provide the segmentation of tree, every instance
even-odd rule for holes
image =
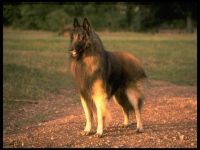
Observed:
[[[175,2],[171,3],[149,3],[151,2],[141,3],[137,2],[131,3],[120,2],[108,3],[103,2],[99,3],[93,3],[71,2],[69,3],[31,3],[5,4],[3,6],[3,25],[7,26],[11,26],[19,28],[32,29],[52,30],[55,31],[59,30],[66,24],[72,24],[74,17],[82,18],[87,17],[96,30],[103,30],[107,29],[116,31],[117,30],[147,31],[152,30],[158,29],[163,26],[174,28],[180,28],[185,29],[189,32],[192,32],[197,20],[197,3],[185,3],[187,2],[179,3]]]

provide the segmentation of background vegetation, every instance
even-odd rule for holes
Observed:
[[[193,2],[188,2],[158,3],[126,3],[122,2],[102,3],[84,3],[82,2],[60,3],[12,3],[12,4],[4,2],[3,9],[3,26],[10,26],[25,29],[35,29],[57,31],[61,30],[65,26],[71,25],[72,20],[76,17],[82,18],[83,17],[88,17],[97,30],[106,30],[117,31],[121,30],[140,31],[157,31],[161,28],[168,28],[172,29],[177,28],[192,32],[196,26],[197,14],[197,4]]]

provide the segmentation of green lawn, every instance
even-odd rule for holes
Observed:
[[[50,92],[58,93],[61,88],[69,89],[75,86],[74,85],[68,67],[68,56],[67,51],[69,43],[68,37],[61,37],[57,36],[57,33],[41,31],[27,31],[15,30],[8,28],[4,28],[3,33],[3,96],[4,102],[15,100],[18,99],[37,100],[46,96]],[[141,61],[150,79],[167,81],[181,85],[196,85],[197,79],[197,34],[144,34],[123,32],[111,33],[103,32],[99,34],[107,50],[114,51],[129,51],[138,57]]]

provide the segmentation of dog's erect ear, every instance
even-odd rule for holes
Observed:
[[[80,27],[80,25],[77,18],[74,18],[73,28],[74,26],[74,28],[79,27]]]
[[[83,24],[83,28],[87,31],[88,35],[89,35],[91,28],[91,27],[87,19],[88,18],[84,18]]]

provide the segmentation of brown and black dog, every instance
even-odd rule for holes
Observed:
[[[144,97],[143,91],[144,83],[147,77],[138,59],[129,53],[125,52],[112,52],[106,51],[98,35],[94,31],[86,18],[84,20],[81,26],[75,17],[73,25],[73,29],[70,34],[70,46],[69,50],[70,56],[70,67],[73,77],[80,92],[80,97],[81,101],[84,111],[86,119],[86,125],[84,130],[81,134],[87,135],[91,132],[93,116],[97,115],[97,136],[101,136],[103,132],[103,126],[109,116],[109,112],[107,108],[107,100],[112,98],[122,107],[124,114],[124,125],[127,126],[130,112],[135,112],[136,119],[137,123],[137,131],[142,133],[143,129],[141,118],[141,108],[143,103]]]

